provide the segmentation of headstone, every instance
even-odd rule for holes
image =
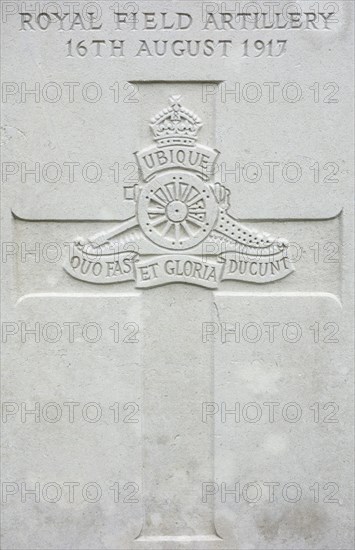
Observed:
[[[199,2],[175,1],[107,2],[2,3],[4,65],[2,93],[4,158],[2,165],[3,205],[3,268],[4,304],[2,338],[4,353],[2,422],[4,438],[2,500],[4,508],[4,549],[114,548],[158,550],[352,548],[352,478],[351,293],[352,259],[351,86],[351,2]]]

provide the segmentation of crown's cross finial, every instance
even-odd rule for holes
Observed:
[[[181,113],[180,115],[182,105],[181,104],[182,95],[174,95],[169,98],[173,112],[171,118],[171,120],[181,120]]]

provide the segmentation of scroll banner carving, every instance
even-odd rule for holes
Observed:
[[[86,252],[78,245],[74,250],[69,263],[65,266],[65,270],[74,277],[83,281],[99,284],[106,284],[130,281],[135,281],[137,288],[150,288],[165,284],[180,282],[193,284],[207,288],[213,289],[217,288],[220,281],[229,280],[263,283],[266,279],[270,281],[281,279],[293,271],[284,249],[275,253],[251,256],[241,252],[233,252],[222,254],[213,258],[202,258],[198,256],[183,254],[154,255],[140,259],[139,255],[128,252],[117,253],[100,256]]]
[[[197,144],[192,148],[177,145],[167,148],[161,148],[153,146],[144,151],[135,153],[142,173],[144,180],[148,180],[157,173],[164,170],[180,168],[189,170],[189,171],[198,173],[203,179],[207,180],[212,167],[213,167],[219,154],[219,152],[202,145]]]

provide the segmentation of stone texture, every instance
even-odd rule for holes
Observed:
[[[71,14],[61,25],[32,15],[32,7],[15,2],[3,2],[3,267],[3,548],[8,550],[53,549],[192,549],[352,549],[352,313],[351,306],[352,259],[351,82],[352,2],[342,1],[313,3],[299,0],[300,17],[293,15],[294,5],[278,17],[264,1],[259,3],[273,29],[254,28],[256,22],[234,18],[248,3],[182,2],[91,3],[101,16],[94,22]],[[196,186],[212,193],[204,223],[222,209],[229,221],[247,227],[247,235],[271,234],[270,248],[259,243],[245,252],[250,265],[254,251],[278,247],[289,263],[283,278],[260,281],[219,278],[211,289],[185,275],[185,281],[148,288],[134,277],[139,264],[134,263],[129,277],[103,285],[68,270],[79,236],[89,251],[128,244],[125,254],[141,255],[145,263],[167,254],[191,255],[198,262],[216,243],[210,236],[180,250],[142,230],[143,191],[147,188],[135,154],[153,145],[151,119],[167,107],[172,96],[201,120],[197,143],[218,154],[216,172]],[[137,30],[125,23],[117,30],[114,11],[137,10]],[[121,233],[125,241],[107,237],[119,223],[137,218],[140,222]],[[222,272],[226,240],[224,235],[212,258]],[[188,41],[201,40],[199,56],[187,55]],[[156,41],[167,41],[167,55],[153,55]],[[180,200],[167,216],[185,216]],[[99,56],[92,40],[105,40]],[[120,57],[118,40],[124,40],[124,56]],[[82,17],[87,3],[81,2],[77,11]],[[57,2],[58,9],[67,10],[67,2]],[[67,83],[76,83],[70,97]]]

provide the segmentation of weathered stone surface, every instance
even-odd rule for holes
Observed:
[[[285,549],[352,549],[352,311],[350,306],[352,274],[352,125],[351,83],[352,3],[343,1],[313,3],[303,0],[296,3],[171,1],[50,3],[3,2],[2,19],[4,61],[2,70],[3,148],[3,375],[3,547],[10,550],[51,549]]]

